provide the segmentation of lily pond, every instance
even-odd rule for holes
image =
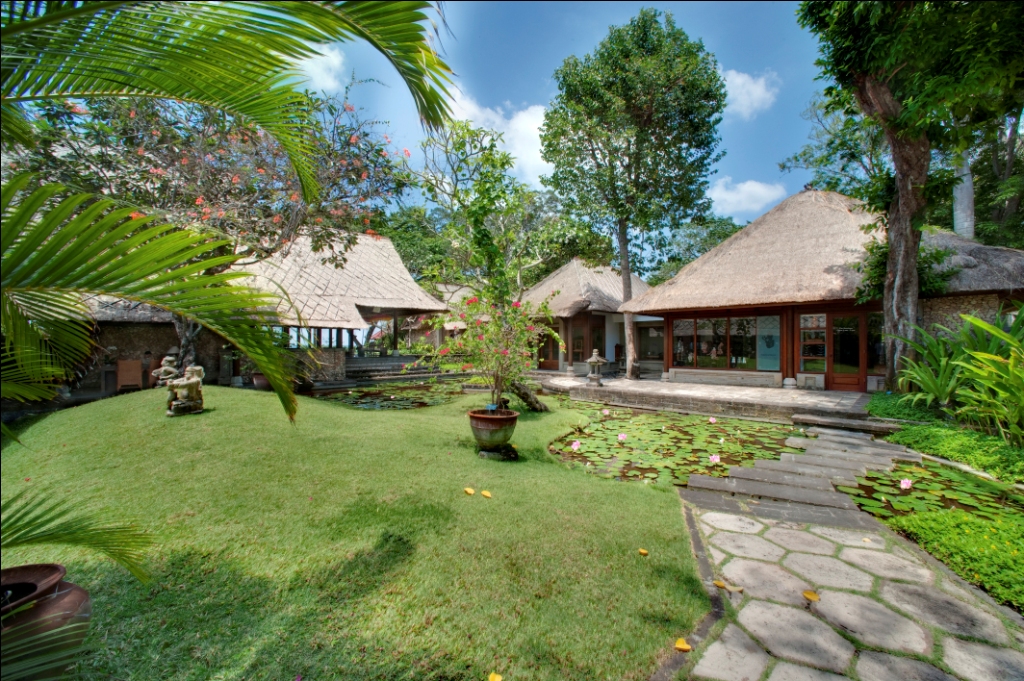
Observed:
[[[869,471],[866,476],[857,478],[858,487],[838,486],[838,490],[847,493],[860,508],[881,518],[885,518],[917,512],[938,511],[955,508],[992,521],[1014,518],[1016,522],[1024,522],[1024,495],[1014,492],[1010,486],[998,483],[930,461],[925,461],[920,464],[901,463],[891,471]]]
[[[684,485],[690,473],[697,473],[719,477],[727,476],[729,466],[753,466],[756,459],[778,459],[783,452],[797,453],[801,450],[785,447],[784,441],[798,430],[791,426],[734,419],[598,408],[588,411],[592,421],[550,444],[551,452],[603,478]]]
[[[381,384],[338,391],[315,396],[320,400],[347,405],[358,409],[379,410],[396,410],[420,408],[445,404],[462,392],[461,384],[449,382],[422,382],[413,384],[398,383],[388,384]]]

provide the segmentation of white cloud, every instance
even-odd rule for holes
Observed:
[[[779,90],[778,86],[781,81],[775,72],[768,70],[762,75],[755,77],[749,74],[732,70],[726,70],[723,75],[726,83],[727,93],[727,114],[734,114],[745,120],[752,120],[759,112],[769,109],[775,101]]]
[[[768,184],[752,180],[734,184],[731,177],[725,176],[716,181],[708,191],[708,196],[713,200],[715,213],[726,215],[733,215],[737,213],[747,213],[759,211],[769,204],[782,198],[786,195],[786,188],[781,184]]]
[[[300,67],[309,78],[309,88],[322,94],[332,93],[342,90],[347,80],[342,77],[342,72],[344,68],[344,54],[338,47],[328,46],[322,49],[322,55],[309,58],[300,63]]]
[[[507,112],[501,108],[483,107],[468,95],[456,90],[453,99],[453,112],[456,118],[471,120],[475,126],[488,128],[503,134],[505,150],[512,154],[516,159],[515,172],[519,179],[536,187],[540,188],[540,176],[551,172],[551,166],[542,160],[539,130],[544,120],[545,107],[541,105],[533,105],[521,110]]]

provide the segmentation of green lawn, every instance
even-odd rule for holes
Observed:
[[[159,535],[152,561],[153,583],[141,585],[117,567],[90,554],[42,549],[3,552],[3,566],[50,559],[66,563],[70,579],[89,589],[95,602],[91,640],[98,645],[87,672],[119,679],[411,679],[478,680],[495,670],[509,681],[525,679],[646,679],[674,638],[686,634],[709,607],[692,560],[678,498],[671,486],[618,483],[568,469],[546,452],[547,444],[585,417],[557,406],[552,414],[523,416],[513,440],[524,460],[506,464],[477,458],[464,412],[484,399],[474,394],[440,406],[408,411],[368,411],[302,398],[297,423],[289,425],[273,394],[206,387],[208,412],[198,417],[164,418],[162,390],[135,393],[52,414],[21,430],[22,445],[4,442],[1,479],[5,497],[27,486],[50,488],[133,519]],[[462,493],[467,486],[493,493],[491,500]]]

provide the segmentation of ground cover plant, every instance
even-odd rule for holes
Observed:
[[[994,476],[1007,483],[1024,483],[1024,448],[1009,445],[1001,438],[948,423],[933,423],[935,424],[906,426],[900,431],[885,438],[890,442],[901,444],[920,452],[965,464]]]
[[[903,400],[904,395],[899,393],[885,392],[880,391],[872,393],[866,408],[869,414],[874,417],[912,421],[931,422],[943,419],[942,412],[933,408]]]
[[[468,395],[429,409],[397,411],[355,410],[300,396],[296,423],[289,424],[273,394],[209,386],[204,390],[208,411],[200,416],[170,419],[163,416],[164,391],[142,391],[54,413],[17,430],[22,443],[3,442],[0,476],[4,498],[23,489],[75,489],[82,499],[94,499],[113,516],[133,520],[156,535],[149,568],[154,580],[145,586],[100,556],[72,550],[22,549],[2,552],[2,565],[57,559],[94,598],[91,639],[98,647],[83,665],[86,678],[153,679],[428,679],[476,681],[495,671],[512,680],[647,679],[663,653],[708,610],[707,600],[694,567],[685,526],[672,487],[617,484],[569,470],[546,451],[547,444],[588,418],[546,397],[552,413],[523,413],[512,441],[521,456],[517,463],[480,460],[465,421],[465,411],[484,402],[486,395]]]
[[[411,384],[381,384],[344,390],[316,396],[317,399],[331,403],[348,405],[360,409],[385,410],[412,409],[439,405],[447,403],[462,392],[461,385],[436,381]]]
[[[800,453],[797,449],[787,448],[784,442],[796,429],[789,426],[736,419],[662,413],[638,412],[633,410],[591,407],[587,411],[590,421],[579,425],[570,433],[552,443],[550,451],[602,477],[668,484],[685,485],[689,474],[698,473],[720,477],[726,476],[730,465],[753,466],[756,459],[778,459],[781,452]]]

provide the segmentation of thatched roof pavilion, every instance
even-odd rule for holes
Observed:
[[[526,291],[521,298],[537,307],[553,293],[558,292],[547,302],[553,315],[560,318],[571,317],[583,311],[615,313],[622,304],[622,275],[608,266],[589,267],[581,258],[575,258]],[[650,286],[635,275],[631,275],[634,298],[648,291]]]

